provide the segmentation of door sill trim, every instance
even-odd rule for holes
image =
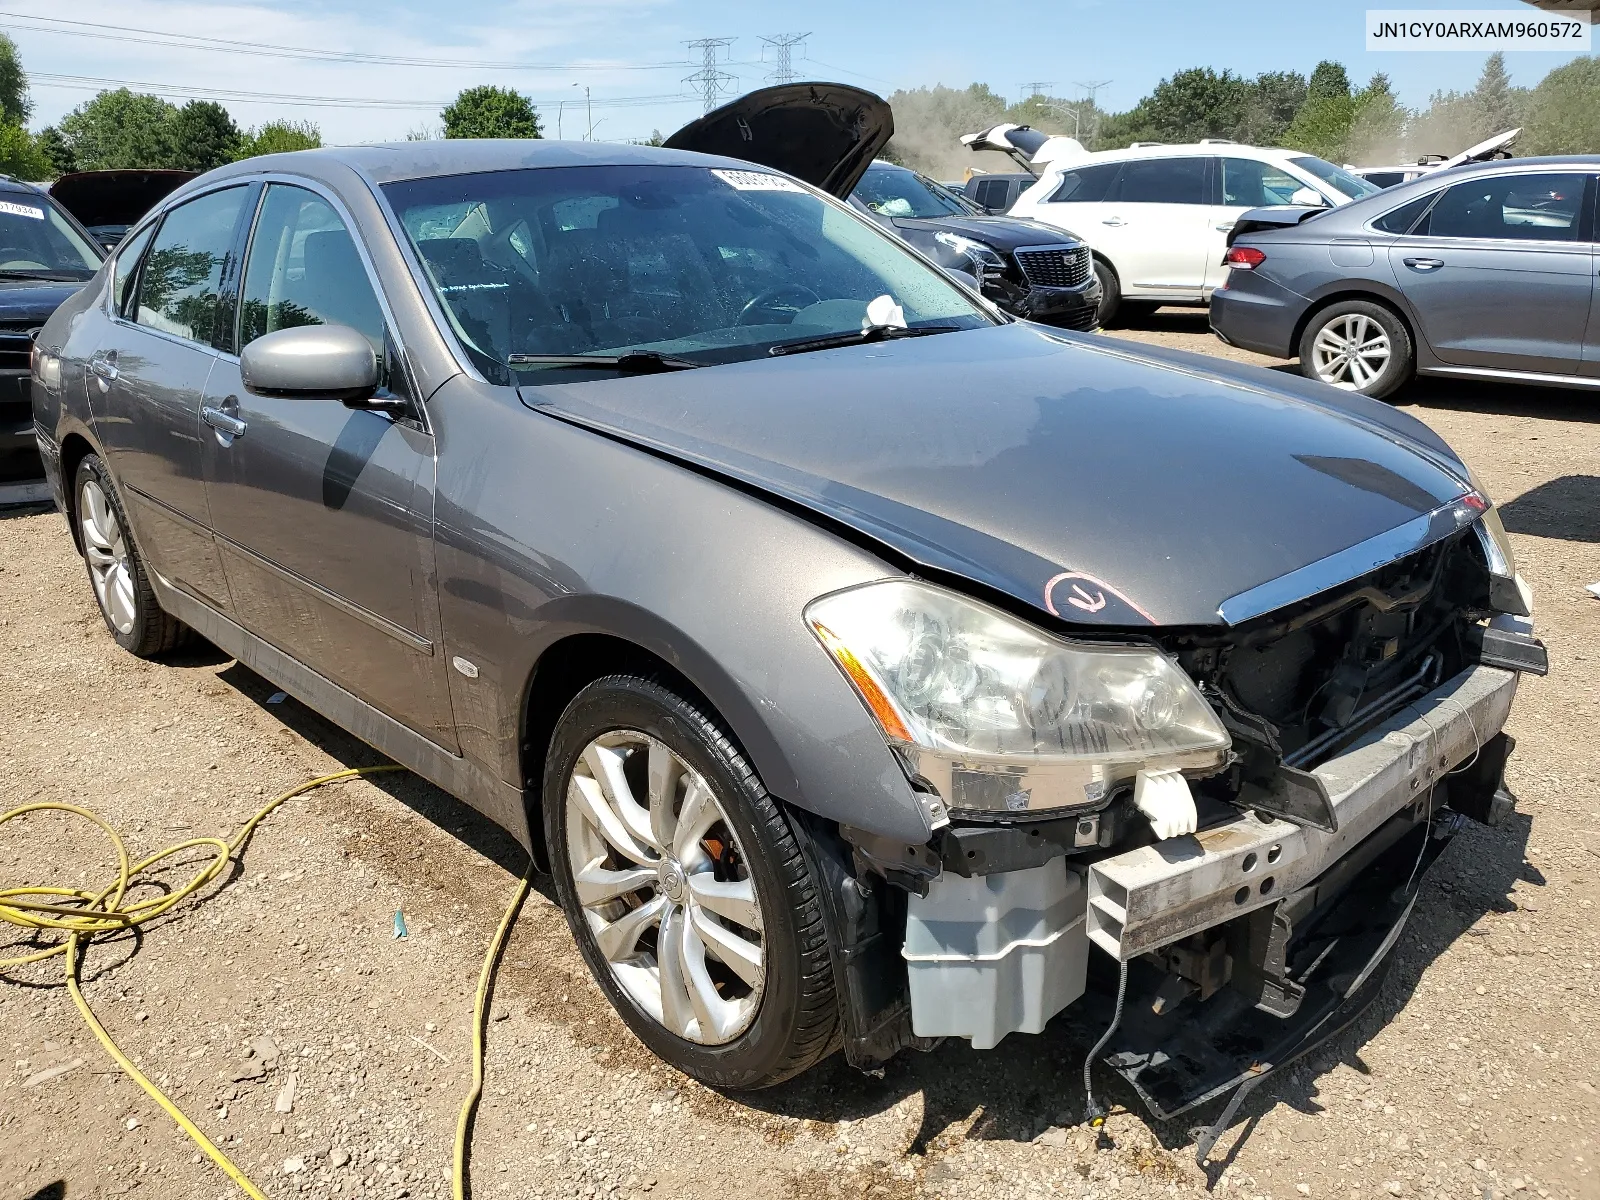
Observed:
[[[1483,378],[1513,381],[1542,385],[1593,388],[1600,388],[1600,377],[1575,374],[1571,375],[1478,367],[1439,366],[1419,369],[1418,375]]]
[[[524,790],[507,783],[463,755],[453,754],[422,734],[357,697],[152,571],[150,575],[160,606],[240,662],[344,730],[472,807],[506,830],[531,852],[532,838]]]

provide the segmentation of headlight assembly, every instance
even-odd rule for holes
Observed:
[[[1475,529],[1486,559],[1490,576],[1490,605],[1495,611],[1520,616],[1532,616],[1532,591],[1517,571],[1512,545],[1500,515],[1474,471],[1467,466],[1469,481],[1476,493],[1475,507],[1481,504],[1482,510],[1475,524]]]
[[[884,581],[825,596],[807,606],[805,619],[875,716],[889,742],[915,772],[933,784],[951,810],[975,812],[1019,812],[1096,805],[1118,784],[1132,780],[1140,769],[1174,768],[1205,773],[1224,765],[1230,738],[1188,676],[1154,647],[1067,641],[945,589],[910,581]]]
[[[935,233],[935,241],[971,266],[975,274],[980,274],[981,270],[1003,270],[1005,265],[1003,259],[993,248],[979,241],[947,231]]]

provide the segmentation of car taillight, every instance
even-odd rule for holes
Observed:
[[[1248,246],[1236,246],[1229,248],[1223,263],[1231,268],[1243,270],[1253,270],[1265,261],[1266,256],[1264,252],[1254,247]]]

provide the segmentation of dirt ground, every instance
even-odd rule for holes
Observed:
[[[1519,814],[1496,831],[1472,826],[1450,847],[1429,881],[1380,1002],[1350,1030],[1247,1103],[1205,1172],[1194,1165],[1188,1132],[1127,1112],[1132,1093],[1111,1088],[1113,1150],[1097,1151],[1081,1127],[1083,1043],[1060,1023],[982,1054],[955,1043],[893,1062],[880,1080],[857,1075],[836,1057],[796,1083],[757,1095],[717,1095],[654,1061],[611,1014],[581,963],[547,887],[531,899],[515,932],[499,983],[473,1161],[479,1198],[692,1197],[696,1198],[1137,1197],[1579,1197],[1599,1197],[1600,960],[1600,732],[1595,662],[1600,603],[1583,589],[1600,578],[1600,415],[1594,394],[1423,382],[1398,399],[1460,448],[1503,508],[1551,655],[1550,678],[1526,680],[1509,726],[1520,742],[1510,772]],[[461,805],[409,775],[332,786],[291,802],[267,821],[229,876],[137,937],[96,946],[85,969],[85,994],[116,1039],[273,1196],[447,1196],[454,1118],[470,1076],[470,1013],[479,960],[523,866],[516,846]],[[0,518],[0,811],[36,798],[88,804],[123,831],[135,856],[199,834],[230,833],[268,797],[312,775],[380,760],[369,750],[214,650],[155,665],[121,653],[104,630],[60,516],[37,512]],[[239,1194],[99,1048],[61,986],[59,962],[0,978],[0,1198],[227,1197]],[[53,814],[0,828],[0,884],[107,881],[113,860],[98,833]],[[1122,336],[1218,354],[1201,314],[1167,311]],[[410,933],[393,936],[398,909]]]

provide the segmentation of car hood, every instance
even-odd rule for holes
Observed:
[[[1013,217],[972,215],[928,218],[891,218],[892,225],[902,233],[923,232],[930,234],[943,231],[953,232],[982,242],[998,250],[1009,252],[1022,247],[1045,245],[1057,246],[1080,240],[1075,236],[1038,222]]]
[[[844,84],[808,82],[780,85],[751,92],[679,129],[664,142],[666,147],[746,160],[784,172],[843,199],[848,196],[895,131],[888,102],[870,92]]]
[[[61,304],[84,286],[84,282],[66,281],[44,281],[0,279],[0,323],[14,325],[26,322],[35,322],[42,325]]]
[[[1384,405],[1269,371],[1176,351],[1140,348],[1018,324],[644,377],[523,386],[520,398],[532,408],[774,496],[879,542],[911,567],[964,579],[1080,625],[1199,626],[1223,624],[1223,602],[1290,574],[1305,596],[1364,574],[1378,564],[1370,562],[1334,579],[1323,566],[1331,557],[1459,503],[1468,490],[1465,469],[1430,429]],[[1276,608],[1300,597],[1275,585]]]
[[[133,225],[157,203],[183,184],[197,177],[198,172],[172,169],[133,170],[125,169],[81,172],[61,176],[50,188],[49,195],[85,226]]]

